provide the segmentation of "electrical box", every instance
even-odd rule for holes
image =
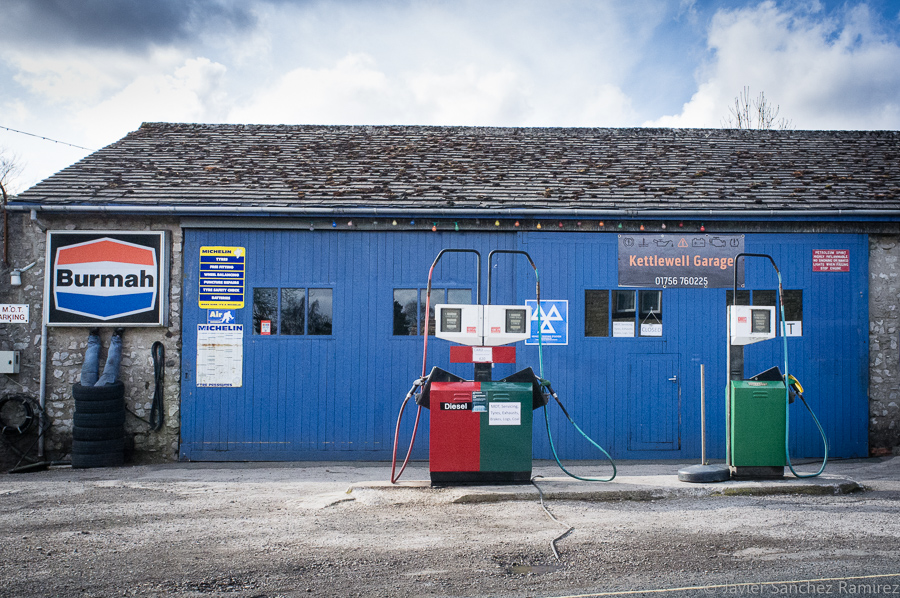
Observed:
[[[746,345],[775,338],[776,319],[775,314],[775,307],[769,306],[751,306],[733,305],[728,307],[730,338],[731,345]]]
[[[16,374],[20,372],[20,351],[0,351],[0,373],[11,374]]]
[[[435,336],[439,338],[470,346],[500,346],[524,340],[530,337],[531,309],[525,306],[517,305],[440,304],[435,306],[435,315],[437,324]]]

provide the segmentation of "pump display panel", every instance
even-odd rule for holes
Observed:
[[[750,306],[734,305],[728,307],[728,313],[730,333],[730,344],[735,345],[745,345],[775,338],[775,306]]]

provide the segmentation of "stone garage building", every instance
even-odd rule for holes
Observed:
[[[20,460],[19,454],[64,461],[72,448],[72,383],[77,381],[89,327],[101,324],[105,346],[113,327],[127,327],[121,376],[126,387],[127,432],[134,461],[201,460],[389,459],[397,408],[410,383],[421,373],[425,283],[429,266],[440,248],[525,249],[541,272],[542,296],[560,309],[544,352],[546,371],[580,425],[619,458],[697,458],[700,452],[699,365],[706,365],[711,456],[724,457],[725,305],[732,299],[729,258],[739,251],[772,254],[784,276],[790,369],[800,379],[827,432],[835,458],[898,452],[900,409],[898,330],[900,278],[900,132],[193,125],[150,123],[9,200],[6,227],[9,269],[23,269],[20,286],[1,281],[5,305],[29,307],[29,322],[5,322],[1,350],[19,351],[20,371],[0,378],[0,392],[44,405],[44,435],[7,433],[0,451],[7,468]],[[117,273],[97,273],[127,291],[129,301],[149,300],[157,311],[150,318],[108,316],[108,297],[89,293],[89,258],[66,257],[58,248],[108,238]],[[444,261],[435,274],[436,301],[477,302],[474,261],[460,253]],[[519,303],[533,298],[534,273],[508,256],[493,264],[494,302]],[[738,302],[772,305],[778,283],[769,264],[747,259]],[[821,442],[807,415],[798,406],[791,416],[793,457],[821,457]],[[163,426],[154,432],[148,422],[155,380],[150,350],[156,340],[165,347]],[[744,358],[747,375],[782,362],[781,340],[747,347]],[[241,288],[208,286],[217,249],[239,266]],[[554,431],[563,459],[596,458],[552,412]],[[159,233],[156,271],[124,249],[143,232]],[[538,362],[536,346],[519,344],[516,365],[496,365],[497,376]],[[447,342],[432,340],[427,364],[450,368]],[[47,277],[49,267],[70,258],[82,269]],[[535,457],[549,458],[545,434],[535,431]],[[690,267],[664,267],[680,246]],[[139,292],[151,276],[159,285],[154,295]],[[420,436],[416,456],[427,458],[427,443]],[[62,282],[78,293],[63,300]]]

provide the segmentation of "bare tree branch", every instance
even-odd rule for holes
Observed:
[[[793,129],[791,121],[783,117],[779,119],[780,106],[771,104],[766,98],[763,91],[755,99],[751,100],[749,85],[745,86],[740,94],[735,98],[733,107],[729,107],[729,115],[722,120],[722,128],[767,130],[771,129],[788,130]]]

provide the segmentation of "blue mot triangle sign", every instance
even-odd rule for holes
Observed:
[[[568,300],[541,300],[540,324],[541,340],[542,345],[568,345]],[[528,300],[525,305],[531,309],[531,336],[525,341],[527,345],[538,345],[538,313],[536,309],[536,301]]]

